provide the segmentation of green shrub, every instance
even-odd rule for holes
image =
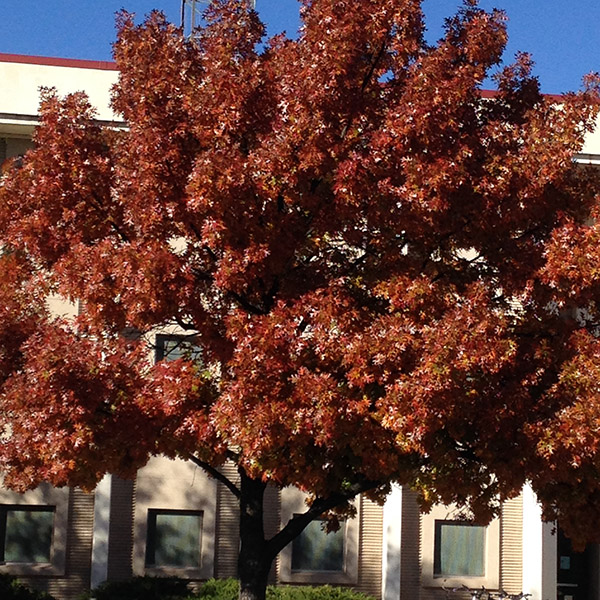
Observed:
[[[0,598],[3,600],[55,600],[52,596],[44,592],[33,590],[18,582],[14,576],[0,572]]]
[[[284,585],[278,586],[272,585],[267,588],[266,600],[373,600],[372,598],[347,588],[333,587],[327,585],[321,586],[290,586]],[[211,579],[202,585],[196,598],[200,600],[236,600],[239,592],[239,585],[236,579]]]
[[[226,579],[210,579],[202,584],[196,597],[201,600],[237,600],[239,592],[239,585],[238,580],[231,578]]]
[[[190,598],[192,594],[187,581],[173,577],[154,577],[144,576],[122,581],[114,581],[104,582],[88,594],[83,595],[81,600],[88,600],[92,598],[99,600],[177,600]]]
[[[327,585],[321,586],[270,586],[267,590],[267,600],[373,600],[372,598],[348,588],[334,587]]]
[[[200,588],[195,594],[190,591],[186,581],[177,578],[143,577],[137,577],[130,580],[104,583],[90,593],[82,596],[81,600],[140,600],[237,600],[239,592],[239,582],[235,579],[211,579],[203,583]],[[276,586],[272,585],[267,588],[266,600],[374,600],[370,597],[347,588],[324,586]],[[29,597],[15,597],[15,600],[29,600]],[[0,598],[4,600],[4,596],[0,593]],[[40,598],[39,600],[51,600],[51,599]],[[36,596],[30,600],[38,600]],[[12,596],[6,600],[13,600]]]

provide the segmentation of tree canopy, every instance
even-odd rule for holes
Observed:
[[[527,55],[518,55],[513,66],[498,67],[506,43],[505,14],[485,11],[470,0],[446,24],[444,37],[434,45],[426,44],[419,0],[303,0],[300,37],[264,39],[264,26],[243,0],[216,0],[194,40],[186,39],[157,12],[137,26],[131,15],[121,14],[114,54],[120,74],[112,102],[127,128],[101,127],[83,93],[60,98],[51,90],[44,92],[34,149],[0,183],[0,236],[2,243],[0,346],[1,459],[6,483],[22,490],[43,481],[92,487],[106,471],[130,476],[154,454],[191,459],[213,472],[228,459],[252,482],[299,486],[328,509],[364,489],[381,499],[394,481],[417,489],[424,506],[440,501],[468,506],[480,520],[489,518],[528,481],[542,501],[545,515],[581,541],[600,530],[600,313],[600,230],[597,174],[573,161],[597,114],[598,88],[591,77],[584,91],[550,99],[541,95]],[[203,364],[184,359],[152,363],[153,333],[172,326],[202,348]],[[43,298],[51,293],[80,303],[80,313],[71,320],[50,315]],[[493,72],[494,93],[482,93],[482,85]]]

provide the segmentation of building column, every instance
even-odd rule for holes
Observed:
[[[531,600],[557,600],[557,536],[554,532],[555,524],[543,522],[541,507],[534,492],[528,484],[523,488],[523,592],[531,594]]]
[[[90,583],[92,590],[108,578],[108,570],[109,534],[112,477],[107,473],[96,487],[94,494],[94,517],[92,547],[91,572],[91,579]]]
[[[401,580],[401,553],[402,531],[402,488],[394,484],[391,492],[383,505],[383,545],[382,568],[382,600],[400,600]]]

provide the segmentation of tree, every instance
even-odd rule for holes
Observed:
[[[480,86],[499,63],[507,39],[502,11],[485,12],[470,0],[446,24],[444,37],[434,46],[426,44],[419,0],[357,0],[303,0],[301,36],[295,41],[279,36],[263,44],[264,27],[243,0],[214,1],[196,40],[188,41],[157,12],[138,27],[127,13],[119,16],[115,57],[121,75],[112,100],[128,129],[101,128],[82,93],[59,99],[53,91],[44,92],[35,149],[0,184],[1,271],[1,453],[6,484],[22,490],[44,481],[92,488],[106,471],[132,477],[153,453],[191,460],[227,486],[240,502],[240,596],[262,600],[272,559],[314,518],[351,512],[349,501],[360,492],[382,500],[393,481],[415,488],[425,508],[436,502],[458,502],[486,521],[528,481],[542,500],[546,519],[555,519],[580,542],[600,529],[599,474],[600,376],[598,177],[573,161],[597,115],[598,85],[591,77],[585,91],[556,100],[541,95],[526,54],[494,74],[495,93],[483,94]],[[262,500],[266,485],[296,485],[310,494],[312,504],[267,541],[262,528]],[[203,366],[186,359],[151,364],[152,333],[172,323],[202,348]],[[79,316],[69,320],[48,315],[43,298],[50,293],[82,303]],[[229,460],[236,464],[240,483],[228,479],[218,468]]]

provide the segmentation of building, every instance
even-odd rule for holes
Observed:
[[[0,570],[13,573],[32,585],[49,591],[62,600],[71,600],[102,581],[124,579],[136,574],[177,575],[196,581],[214,577],[235,576],[238,546],[236,503],[228,491],[192,464],[154,457],[132,482],[107,475],[92,494],[76,489],[54,489],[46,485],[22,495],[0,487]],[[395,488],[383,508],[363,498],[357,499],[357,518],[344,524],[337,534],[325,537],[317,522],[280,555],[271,577],[277,582],[348,585],[382,600],[444,600],[448,595],[445,589],[462,586],[531,593],[533,600],[600,600],[600,554],[596,545],[576,554],[551,524],[542,524],[540,510],[532,491],[526,488],[521,495],[505,504],[501,517],[486,527],[470,526],[457,519],[451,507],[436,507],[429,515],[420,515],[413,495],[406,489]],[[117,123],[109,107],[110,88],[118,76],[112,63],[0,55],[0,161],[22,154],[27,149],[36,120],[39,86],[53,86],[61,93],[85,89],[102,122]],[[303,504],[302,495],[294,489],[269,490],[267,529],[273,531]],[[596,165],[600,159],[600,133],[590,137],[580,161]],[[72,308],[56,300],[54,309],[66,313]],[[165,353],[171,337],[162,335],[160,342]]]

